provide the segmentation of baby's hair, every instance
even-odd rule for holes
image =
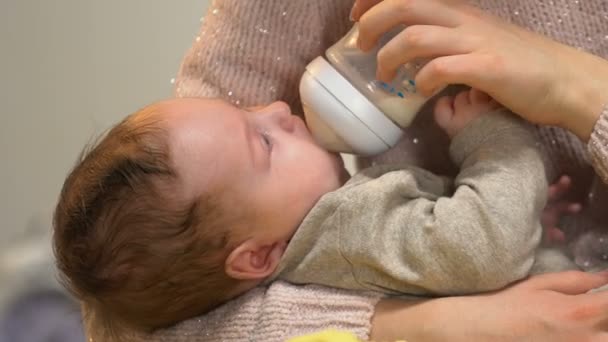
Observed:
[[[150,106],[130,116],[110,130],[93,148],[83,151],[81,158],[65,181],[54,216],[54,249],[58,268],[62,282],[83,304],[95,319],[97,326],[107,332],[118,331],[125,327],[148,331],[169,325],[205,312],[227,300],[229,289],[236,286],[235,281],[225,274],[224,263],[227,253],[228,236],[227,221],[220,215],[218,194],[207,194],[187,203],[176,195],[180,178],[171,162],[167,131],[158,115],[160,108]]]

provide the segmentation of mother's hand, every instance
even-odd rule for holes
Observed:
[[[434,58],[418,73],[416,80],[422,94],[430,95],[448,84],[465,84],[483,91],[514,112],[535,123],[562,126],[587,141],[598,118],[608,92],[608,62],[600,58],[556,42],[503,21],[459,0],[357,0],[352,17],[360,23],[359,46],[364,50],[370,49],[383,33],[400,24],[409,26],[379,51],[379,79],[388,80],[392,78],[398,66],[418,58]]]
[[[608,341],[608,291],[593,293],[585,293],[591,289],[605,285],[608,280],[608,273],[594,274],[574,271],[569,272],[545,274],[525,280],[507,289],[490,294],[464,297],[449,297],[419,302],[409,307],[404,307],[402,302],[396,299],[385,299],[377,305],[373,323],[371,338],[375,340],[397,340],[405,338],[414,341],[446,341],[511,342],[532,341],[537,342]]]
[[[489,326],[488,334],[496,334],[494,339],[487,339],[495,341],[604,341],[608,340],[608,292],[585,293],[591,289],[605,284],[608,277],[607,273],[593,274],[574,271],[570,272],[545,274],[524,281],[504,291],[489,295],[478,297],[472,301],[478,300],[477,318],[470,316],[471,322],[478,322],[485,317]]]

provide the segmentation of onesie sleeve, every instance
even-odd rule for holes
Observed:
[[[476,120],[452,141],[450,152],[455,163],[462,168],[452,184],[445,179],[419,169],[405,169],[389,171],[374,168],[362,173],[360,186],[354,183],[349,195],[340,198],[341,204],[329,220],[340,227],[340,251],[352,267],[353,276],[363,288],[392,293],[451,295],[473,293],[498,289],[527,276],[534,262],[534,256],[541,237],[540,215],[546,203],[547,187],[543,161],[529,127],[514,115],[499,112],[486,115]]]

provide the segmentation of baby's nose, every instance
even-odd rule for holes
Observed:
[[[286,103],[282,102],[275,102],[267,107],[266,110],[270,115],[273,121],[278,124],[281,129],[290,133],[294,131],[295,122],[293,116],[289,107]]]
[[[288,104],[284,102],[280,101],[277,101],[272,103],[265,108],[266,111],[270,113],[275,113],[279,115],[291,115],[291,110]]]
[[[292,114],[283,112],[278,112],[272,115],[275,122],[280,128],[282,130],[288,133],[293,133],[295,128],[295,118]]]

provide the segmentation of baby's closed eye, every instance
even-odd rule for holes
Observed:
[[[272,149],[273,144],[273,140],[269,133],[266,131],[262,131],[264,130],[260,131],[260,135],[263,146],[266,149],[270,152]]]

